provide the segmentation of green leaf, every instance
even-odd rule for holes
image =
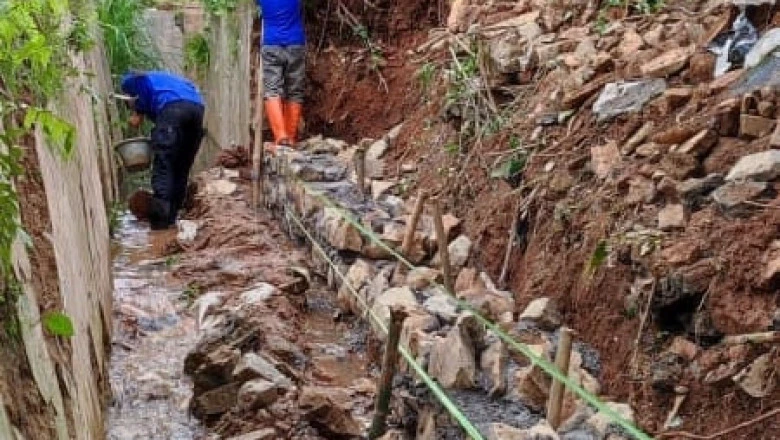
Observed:
[[[608,246],[606,240],[601,240],[594,251],[589,261],[587,271],[589,275],[591,275],[602,266],[606,259],[608,255]]]
[[[75,334],[73,325],[70,317],[61,312],[49,312],[43,316],[42,321],[48,332],[55,336],[58,336],[70,338]]]

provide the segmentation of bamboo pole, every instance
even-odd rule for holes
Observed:
[[[356,173],[357,183],[359,187],[360,192],[365,200],[366,194],[366,187],[365,183],[366,173],[365,162],[366,152],[365,147],[361,145],[357,149],[354,156],[355,160]]]
[[[563,383],[557,380],[553,379],[548,403],[547,414],[547,418],[550,425],[553,429],[557,429],[561,421],[561,411],[565,389]],[[572,338],[572,332],[569,328],[561,328],[555,362],[557,367],[563,375],[568,375],[569,365],[571,356]]]
[[[402,243],[401,250],[401,254],[408,259],[410,257],[410,253],[417,227],[421,215],[426,201],[428,197],[427,191],[420,191],[417,199],[414,208],[410,221],[406,226],[406,229]]]
[[[445,233],[441,204],[441,200],[437,197],[431,200],[434,208],[434,219],[436,235],[436,239],[438,244],[440,261],[444,280],[444,285],[449,292],[454,292],[454,286],[450,263],[448,245],[448,240]]]
[[[403,327],[403,323],[408,314],[402,309],[398,308],[394,308],[390,310],[391,316],[389,325],[387,342],[383,358],[382,370],[377,389],[378,391],[375,406],[375,413],[369,430],[368,439],[373,440],[379,438],[386,432],[386,419],[389,413],[389,405],[392,392],[392,381],[395,375],[398,358],[398,345],[401,331]]]

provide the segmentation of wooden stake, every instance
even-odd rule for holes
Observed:
[[[410,253],[419,220],[423,210],[425,202],[429,195],[424,191],[420,191],[414,207],[410,222],[406,227],[406,229],[401,248],[401,254],[408,259],[410,257]]]
[[[390,310],[391,316],[389,325],[387,342],[383,358],[382,370],[377,389],[378,391],[375,406],[375,412],[369,432],[368,438],[372,440],[379,438],[386,432],[386,419],[389,413],[389,406],[392,389],[392,381],[396,371],[398,356],[398,345],[403,323],[408,314],[402,309],[394,308]]]
[[[565,389],[563,383],[557,380],[553,379],[547,411],[547,418],[550,425],[553,429],[557,429],[561,421],[561,411]],[[555,362],[557,367],[563,375],[568,375],[569,366],[571,354],[571,339],[572,332],[569,328],[561,327]]]
[[[448,241],[444,229],[441,202],[438,197],[431,200],[434,208],[434,219],[436,235],[436,239],[438,244],[440,261],[444,280],[444,286],[447,288],[448,292],[454,292],[454,288],[451,270],[448,247]]]
[[[366,152],[365,147],[359,146],[356,150],[354,158],[355,158],[355,163],[357,178],[357,182],[361,195],[365,198],[366,194],[366,190],[365,179],[366,175],[365,160]]]

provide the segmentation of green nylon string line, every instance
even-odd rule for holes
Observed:
[[[484,440],[483,436],[473,424],[460,410],[414,358],[407,348],[399,343],[398,349],[403,357],[433,393],[439,401],[448,411],[452,417],[456,420],[472,439],[479,440]],[[293,220],[311,243],[339,277],[350,292],[359,301],[361,306],[382,331],[387,335],[388,329],[384,322],[371,309],[367,303],[353,287],[320,245],[302,223],[298,217],[285,207],[285,214]]]
[[[559,381],[585,401],[619,425],[638,440],[652,440],[652,438],[643,432],[637,427],[605,404],[596,396],[584,389],[569,378],[567,374],[563,374],[555,365],[532,352],[527,346],[515,340],[501,329],[494,323],[483,316],[468,303],[457,298],[455,294],[445,286],[439,283],[433,284],[447,292],[457,304],[475,315],[476,319],[489,329],[504,342],[513,349],[527,357],[532,363],[538,366],[555,379]],[[411,270],[418,268],[388,245],[372,231],[357,220],[344,208],[331,200],[296,176],[291,177],[299,183],[315,197],[334,210],[345,220],[357,229],[365,236],[389,253]]]

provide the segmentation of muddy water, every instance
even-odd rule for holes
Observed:
[[[188,415],[188,407],[191,396],[191,385],[182,371],[184,357],[195,344],[196,333],[193,319],[187,311],[187,304],[182,294],[183,288],[172,284],[166,278],[169,260],[154,260],[154,246],[168,237],[155,232],[148,232],[148,227],[137,223],[128,213],[122,219],[114,265],[114,327],[110,372],[110,382],[113,396],[108,409],[107,438],[111,440],[139,440],[143,439],[190,440],[206,438],[197,421]]]

